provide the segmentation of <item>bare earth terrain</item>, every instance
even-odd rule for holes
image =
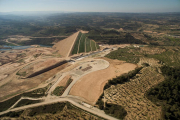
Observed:
[[[35,72],[43,69],[55,64],[60,61],[64,59],[60,58],[59,59],[59,54],[55,53],[57,52],[51,48],[39,47],[37,48],[30,48],[23,50],[11,50],[0,53],[1,61],[5,61],[6,64],[1,65],[0,68],[0,100],[2,100],[6,98],[6,96],[13,95],[20,93],[38,86],[46,81],[50,78],[54,76],[55,74],[63,69],[69,65],[65,64],[42,74],[32,78],[24,79],[26,76]]]
[[[137,65],[129,63],[125,63],[122,61],[117,60],[113,60],[106,58],[102,58],[110,63],[109,67],[103,70],[98,70],[100,71],[93,72],[84,76],[77,81],[77,82],[72,88],[70,92],[70,95],[79,96],[87,100],[88,103],[94,105],[98,99],[99,97],[103,92],[103,88],[106,83],[108,80],[120,75],[124,73],[128,73],[129,71],[134,70],[137,66]]]
[[[68,57],[69,56],[72,49],[75,41],[76,41],[77,35],[78,37],[79,32],[77,32],[75,33],[69,37],[65,39],[60,41],[53,46],[54,49],[58,50],[59,54],[60,54],[64,57]]]

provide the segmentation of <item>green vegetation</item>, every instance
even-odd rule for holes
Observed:
[[[119,119],[123,119],[127,114],[127,113],[123,107],[119,105],[111,104],[106,104],[106,106],[104,110],[106,114],[108,114]]]
[[[21,72],[17,72],[16,75],[23,76],[24,78],[27,74],[25,70],[24,72],[20,73]]]
[[[127,113],[123,107],[119,105],[110,104],[106,103],[105,104],[106,107],[104,109],[104,102],[102,100],[104,94],[102,94],[99,98],[96,104],[99,106],[99,109],[104,110],[106,114],[108,114],[117,118],[122,119],[126,116]],[[136,68],[135,70],[131,71],[127,74],[124,74],[115,78],[112,78],[114,79],[108,81],[104,87],[104,90],[109,88],[112,85],[122,84],[129,81],[131,79],[135,76],[136,76],[137,72],[138,74],[139,72],[142,68],[142,67],[140,68]]]
[[[1,115],[0,116],[1,117],[11,117],[15,118],[20,116],[23,112],[24,111],[20,111],[16,112],[11,112]]]
[[[66,104],[67,103],[56,103],[54,104],[41,106],[33,108],[32,107],[30,114],[29,112],[29,116],[33,116],[45,113],[55,114],[60,111],[62,111]]]
[[[162,33],[172,35],[171,37],[176,38],[173,36],[180,36],[180,32],[179,28],[180,24],[180,13],[167,13],[159,14],[161,13],[153,14],[144,14],[138,13],[140,14],[127,13],[129,14],[123,13],[86,13],[80,14],[82,13],[75,13],[69,14],[63,13],[65,14],[60,14],[43,17],[40,16],[35,18],[19,16],[11,16],[1,15],[0,20],[0,41],[7,38],[8,36],[13,35],[36,36],[42,37],[49,36],[61,36],[59,35],[67,36],[74,33],[78,30],[84,30],[89,31],[87,37],[94,40],[99,43],[116,44],[122,44],[126,43],[133,44],[131,43],[140,44],[144,43],[157,45],[159,44],[164,45],[176,45],[174,46],[180,45],[178,40],[171,40],[168,38],[166,38],[162,35],[157,35],[158,33]],[[145,32],[143,31],[147,31],[158,32],[151,36],[151,33]],[[47,42],[48,44],[53,42]],[[34,41],[33,45],[36,42]],[[143,34],[147,34],[144,36]],[[27,44],[29,44],[29,40]],[[27,43],[22,43],[25,44]]]
[[[24,59],[21,59],[16,62],[20,63],[24,62]]]
[[[158,60],[166,65],[171,66],[179,66],[180,64],[180,51],[179,53],[180,48],[178,47],[167,47],[169,46],[163,47],[155,47],[151,46],[147,47],[143,47],[148,49],[148,51],[147,52],[143,52],[142,48],[119,48],[119,49],[108,54],[105,56],[111,59],[116,59],[126,61],[132,63],[138,63],[140,58],[143,57],[149,58],[153,58],[157,60]],[[157,49],[156,48],[160,50],[161,51],[163,52],[155,53],[158,51],[152,51],[153,49]],[[161,50],[164,49],[164,51]]]
[[[5,45],[10,46],[16,46],[14,44],[8,43],[4,41],[1,41],[0,39],[0,45]],[[2,46],[0,46],[0,47],[1,47]]]
[[[135,38],[129,33],[121,33],[117,31],[114,30],[109,30],[100,29],[96,28],[98,29],[92,30],[88,33],[88,36],[89,38],[94,40],[100,42],[108,44],[145,44],[144,42],[140,40]],[[115,33],[113,34],[112,35],[112,31]]]
[[[166,66],[162,66],[161,69],[162,73],[165,77],[165,81],[164,81],[156,86],[152,88],[147,91],[146,97],[154,103],[159,106],[160,104],[162,107],[162,115],[163,119],[170,120],[179,120],[180,116],[180,67],[176,68]]]
[[[166,51],[160,54],[147,54],[147,57],[152,58],[154,58],[158,60],[163,62],[164,63],[166,64],[164,65],[173,66],[180,66],[180,53],[179,49],[166,48]]]
[[[99,119],[104,120],[104,119],[92,114],[85,111],[84,110],[77,107],[68,102],[63,102],[59,103],[53,103],[55,104],[41,106],[30,109],[22,110],[23,111],[10,112],[0,116],[1,118],[4,117],[11,117],[19,119],[64,119],[90,119],[95,120]]]
[[[91,47],[92,47],[92,51],[96,51],[96,45],[99,50],[99,46],[100,45],[96,44],[97,43],[91,40],[87,37],[87,34],[84,34],[80,33],[77,38],[73,49],[72,52],[72,54],[77,54],[77,52],[81,53],[85,52],[85,46],[86,48],[86,52],[90,52],[91,51]],[[79,52],[78,49],[78,45],[79,47]]]
[[[180,38],[168,37],[167,38],[168,40],[166,44],[169,45],[176,46],[180,46]]]
[[[126,61],[130,63],[138,63],[139,62],[140,54],[141,53],[137,53],[139,52],[134,48],[132,48],[133,50],[133,52],[129,52],[131,48],[119,48],[118,50],[114,51],[113,51],[105,56],[106,57],[110,58],[111,59],[116,59]]]
[[[31,38],[31,40],[23,41],[12,41],[12,42],[17,44],[26,46],[31,45],[40,45],[53,46],[52,42],[53,44],[53,42],[57,42],[66,38],[67,37],[55,37],[53,38]]]
[[[92,51],[96,51],[96,44],[92,39],[91,41],[91,45]]]
[[[74,46],[72,51],[72,55],[75,54],[77,54],[78,51],[79,41],[81,37],[82,33],[80,31],[79,33]]]
[[[14,104],[22,97],[32,97],[36,98],[40,97],[45,96],[45,93],[48,88],[49,88],[50,84],[49,85],[43,88],[41,88],[34,90],[30,92],[23,93],[7,100],[3,102],[0,102],[0,112],[6,110],[12,106]]]
[[[57,86],[53,92],[53,94],[57,96],[61,96],[63,93],[65,89],[65,87],[63,86],[58,86],[58,88]]]
[[[130,73],[124,74],[122,75],[112,79],[113,80],[109,80],[108,83],[106,83],[105,87],[104,85],[104,90],[107,89],[112,85],[123,84],[124,82],[128,82],[129,80],[135,76],[136,76],[137,72],[138,74],[139,72],[142,68],[141,66],[140,68],[136,68],[135,70],[128,72]]]
[[[146,67],[151,66],[147,63],[143,63],[142,66],[144,67]]]
[[[90,39],[86,37],[86,52],[90,52],[91,50],[90,43]]]
[[[81,53],[85,52],[85,43],[86,35],[84,34],[82,34],[80,41],[79,49],[79,53]]]
[[[99,45],[96,43],[97,50],[98,49],[100,49]]]
[[[31,100],[27,99],[23,99],[14,107],[19,107],[23,106],[37,103],[41,102],[41,100]]]
[[[96,104],[99,106],[99,109],[104,110],[105,113],[110,115],[119,119],[123,119],[127,114],[126,109],[125,111],[124,107],[121,106],[116,104],[117,105],[113,104],[105,103],[105,109],[104,106],[104,102],[102,101],[103,95],[103,93],[98,100]]]
[[[61,96],[64,92],[66,89],[70,84],[73,80],[74,79],[69,78],[65,86],[60,86],[56,87],[54,91],[53,90],[53,94],[57,96]]]
[[[42,53],[33,55],[35,59],[36,58],[39,57],[41,54]]]

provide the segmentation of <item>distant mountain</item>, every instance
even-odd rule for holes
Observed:
[[[28,16],[37,16],[41,15],[41,16],[53,14],[69,13],[70,13],[72,12],[60,11],[15,11],[13,12],[0,12],[0,15],[13,15]]]

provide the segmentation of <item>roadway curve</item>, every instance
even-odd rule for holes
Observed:
[[[106,119],[113,120],[119,120],[115,118],[105,114],[106,113],[98,112],[96,111],[86,107],[76,102],[70,98],[59,98],[54,100],[48,101],[43,102],[30,105],[23,106],[21,107],[15,108],[8,110],[5,111],[0,113],[0,115],[6,114],[6,113],[15,111],[19,111],[24,110],[30,108],[32,108],[45,105],[56,103],[61,102],[69,102],[74,105],[77,106],[77,107],[82,109],[93,114]]]
[[[74,84],[81,78],[86,75],[88,74],[96,71],[105,69],[109,67],[109,62],[105,60],[100,59],[96,59],[95,62],[92,63],[97,63],[95,66],[96,66],[96,68],[92,68],[92,70],[88,72],[86,72],[83,74],[79,76],[75,79],[73,80],[71,84],[67,87],[62,96],[62,97],[66,97],[69,93]],[[99,62],[100,60],[100,63],[98,63]],[[85,63],[88,64],[90,63]],[[96,62],[97,60],[98,62]]]
[[[68,95],[72,87],[79,79],[85,75],[86,75],[92,72],[100,70],[105,69],[109,66],[109,62],[105,60],[97,59],[96,59],[94,63],[98,62],[96,61],[101,61],[99,65],[98,64],[94,65],[97,67],[93,68],[92,69],[92,70],[88,72],[83,73],[85,74],[80,75],[75,79],[73,81],[67,88],[61,97],[59,97],[51,95],[52,92],[60,81],[69,73],[72,73],[73,70],[70,71],[66,73],[60,74],[55,78],[56,80],[56,81],[51,87],[47,93],[48,93],[47,97],[39,98],[35,98],[23,97],[17,101],[14,105],[7,110],[2,112],[0,112],[0,115],[6,114],[6,113],[14,111],[18,111],[26,109],[40,106],[45,105],[61,102],[69,102],[74,105],[86,111],[103,118],[111,120],[118,120],[115,118],[105,114],[104,112],[100,112],[100,110],[96,108],[90,108],[86,107],[81,104],[81,98],[77,98],[73,96],[70,96]],[[28,105],[16,108],[13,107],[19,103],[22,99],[39,100],[44,100],[44,102]],[[84,64],[88,64],[90,63],[86,63]],[[75,69],[77,69],[76,67]]]

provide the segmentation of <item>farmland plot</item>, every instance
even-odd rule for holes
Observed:
[[[72,53],[72,55],[75,54],[77,54],[78,50],[79,41],[81,37],[82,33],[80,31],[79,34],[76,40]]]

